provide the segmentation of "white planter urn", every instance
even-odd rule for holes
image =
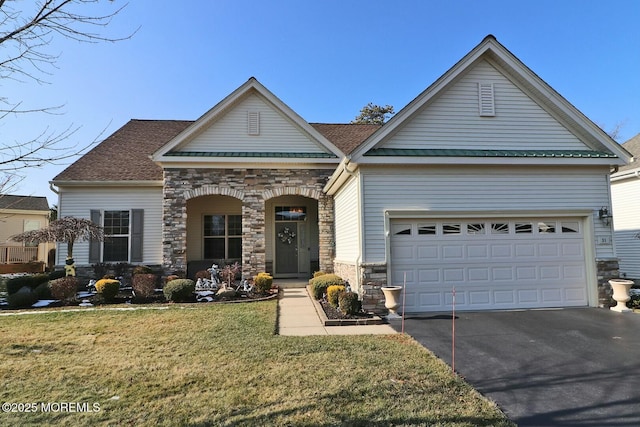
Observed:
[[[400,297],[402,289],[402,286],[385,286],[381,288],[385,297],[385,307],[390,311],[386,318],[400,318],[400,315],[398,315],[397,310],[400,305]]]
[[[613,299],[617,302],[616,306],[609,308],[612,310],[618,312],[631,312],[632,310],[627,307],[626,304],[631,298],[629,292],[629,290],[634,283],[633,281],[622,279],[612,279],[608,281],[612,288],[613,292]]]

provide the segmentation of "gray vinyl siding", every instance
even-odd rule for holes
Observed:
[[[304,133],[287,118],[273,107],[257,94],[252,94],[244,99],[225,115],[184,146],[179,148],[179,151],[200,151],[209,152],[213,151],[230,152],[276,152],[299,153],[322,153],[327,152],[312,141],[311,137]],[[249,135],[247,125],[247,111],[256,111],[260,113],[259,135]]]
[[[91,210],[126,210],[143,209],[143,251],[142,264],[162,264],[162,187],[114,188],[88,187],[83,189],[61,189],[59,196],[59,217],[70,216],[90,219]],[[89,265],[89,242],[76,242],[74,246],[74,259],[78,265]],[[57,244],[56,264],[62,264],[66,256],[66,245]]]
[[[537,150],[554,149],[588,149],[584,144],[488,62],[480,61],[458,81],[425,106],[421,111],[387,141],[379,146],[387,148],[444,148],[467,149],[533,149]],[[495,98],[495,117],[481,117],[479,113],[478,82],[493,82]]]
[[[359,214],[360,206],[358,190],[358,178],[350,178],[350,181],[344,185],[334,197],[335,209],[335,227],[336,257],[336,261],[353,262],[357,261],[359,253],[360,231],[360,223],[358,218]]]
[[[360,166],[363,175],[364,213],[365,262],[385,262],[384,211],[389,210],[415,210],[451,212],[480,211],[492,211],[498,214],[502,211],[530,211],[533,217],[547,211],[593,210],[594,218],[599,207],[608,205],[609,195],[607,176],[608,168],[596,167],[573,168],[525,167],[502,168],[498,171],[493,167],[446,167],[414,168],[368,167]],[[602,236],[611,238],[611,228],[605,226],[598,220],[594,220],[595,240],[599,241]],[[611,243],[596,246],[596,256],[600,258],[613,257],[613,247]]]
[[[611,186],[612,200],[612,210],[614,218],[614,236],[616,247],[616,253],[619,259],[620,273],[631,279],[640,279],[640,179],[635,177],[621,181],[614,181]]]

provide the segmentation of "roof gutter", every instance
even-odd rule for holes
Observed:
[[[133,180],[131,181],[51,181],[50,186],[56,185],[58,187],[83,187],[104,186],[121,187],[158,186],[163,187],[163,181],[159,180],[148,180],[144,181],[140,180]]]
[[[351,176],[355,176],[354,173],[358,167],[358,163],[353,163],[350,161],[352,157],[348,156],[341,161],[336,170],[329,179],[323,190],[326,194],[330,195],[334,195],[339,189],[347,180]]]

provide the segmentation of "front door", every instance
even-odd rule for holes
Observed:
[[[276,232],[275,241],[275,255],[276,261],[275,270],[275,274],[281,277],[296,277],[298,274],[298,243],[299,239],[298,226],[298,222],[277,222],[275,228]]]

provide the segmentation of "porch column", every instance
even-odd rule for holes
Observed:
[[[335,254],[334,201],[332,196],[324,194],[318,200],[318,217],[319,237],[319,264],[320,270],[328,273],[333,272],[333,261]]]
[[[163,267],[166,272],[181,272],[186,274],[187,266],[186,252],[187,242],[187,216],[186,201],[183,194],[172,185],[170,180],[165,179],[164,195],[163,200],[162,244],[163,250]]]
[[[265,237],[265,203],[261,194],[246,194],[242,206],[242,273],[244,278],[250,278],[265,270],[266,254],[265,250],[266,246]]]

